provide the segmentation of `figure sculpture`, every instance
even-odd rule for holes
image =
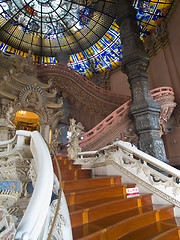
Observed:
[[[78,140],[79,136],[83,133],[84,128],[80,122],[79,121],[76,125],[76,120],[74,119],[70,119],[70,123],[69,130],[68,130],[70,134],[69,141],[69,146],[67,152],[68,150],[68,157],[71,159],[76,159],[78,154],[81,150],[80,146],[79,148]]]

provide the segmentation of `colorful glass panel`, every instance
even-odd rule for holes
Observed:
[[[38,63],[41,57],[43,63],[48,62],[52,63],[56,62],[54,56],[57,49],[68,52],[70,56],[68,65],[75,69],[87,77],[95,73],[104,72],[116,67],[121,63],[122,57],[122,48],[120,38],[120,31],[119,27],[114,20],[115,16],[113,10],[115,5],[115,1],[102,0],[100,1],[95,0],[91,1],[51,0],[10,0],[0,1],[0,50],[14,54],[18,54],[23,56],[27,55],[22,50],[31,48],[38,49],[33,59]],[[136,20],[140,30],[141,40],[146,41],[147,36],[152,32],[167,15],[174,0],[134,0],[132,4],[137,10]],[[101,24],[103,24],[104,33],[101,33],[101,37],[96,32],[95,27],[102,29]],[[3,42],[1,38],[1,34],[7,40]],[[103,20],[107,15],[108,22]],[[96,37],[97,41],[94,40]]]

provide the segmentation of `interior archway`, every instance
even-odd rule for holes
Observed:
[[[39,131],[40,125],[39,116],[36,114],[32,112],[21,110],[19,111],[17,111],[16,114],[15,119],[14,117],[13,123],[16,127],[16,130],[22,130],[35,131],[35,130]]]

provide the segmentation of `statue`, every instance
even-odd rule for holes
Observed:
[[[1,128],[0,133],[0,141],[3,141],[8,140],[14,136],[15,134],[15,128],[16,128],[14,124],[12,123],[11,119],[14,109],[13,104],[14,106],[15,102],[10,102],[3,110],[0,117],[0,124]]]
[[[71,159],[76,159],[78,154],[81,150],[81,148],[79,146],[78,140],[79,136],[83,133],[84,128],[82,124],[79,121],[76,125],[76,120],[74,119],[70,119],[70,123],[69,130],[68,130],[70,134],[69,141],[69,146],[67,150],[68,152],[68,157]]]
[[[59,138],[61,135],[62,134],[61,131],[64,127],[60,127],[62,128],[57,129],[59,128],[56,128],[52,137],[51,146],[52,150],[54,151],[53,154],[57,155],[58,153],[59,139]]]

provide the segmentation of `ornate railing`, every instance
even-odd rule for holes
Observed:
[[[132,102],[133,101],[129,100],[118,108],[92,129],[89,131],[83,134],[79,142],[80,147],[84,150],[88,149],[89,150],[97,149],[106,145],[114,139],[116,139],[117,135],[126,130],[129,126],[131,121],[130,120],[127,116]],[[170,117],[176,105],[173,101],[174,101],[174,93],[172,88],[168,87],[161,87],[152,90],[151,93],[152,96],[155,101],[160,104],[162,109],[160,114],[159,119],[161,125],[161,129],[163,129],[163,123],[164,125]],[[131,133],[129,133],[132,137],[132,142],[137,137],[131,127]],[[160,134],[161,135],[163,134],[163,130],[162,130]]]
[[[38,238],[42,230],[42,228],[45,223],[46,218],[48,214],[51,198],[53,187],[53,178],[54,180],[52,163],[50,154],[48,149],[40,134],[37,132],[31,132],[18,130],[17,135],[21,137],[20,142],[22,143],[17,143],[18,147],[23,147],[23,143],[22,138],[31,137],[30,148],[34,158],[35,162],[36,174],[37,174],[36,178],[35,185],[31,199],[19,225],[18,225],[15,239],[34,239],[34,240]]]
[[[37,65],[37,72],[38,76],[50,74],[48,75],[53,76],[53,74],[59,74],[59,77],[63,76],[67,79],[69,79],[74,82],[79,86],[80,86],[88,91],[88,92],[93,94],[93,96],[98,96],[96,97],[106,100],[104,101],[109,101],[117,103],[122,103],[128,100],[129,100],[130,97],[123,95],[117,94],[99,87],[88,79],[88,78],[83,77],[82,75],[73,69],[63,64],[59,63],[47,63],[45,64]]]
[[[180,216],[179,209],[180,211],[180,171],[169,165],[139,150],[135,146],[128,142],[118,141],[110,145],[103,148],[99,150],[95,151],[82,152],[78,154],[78,159],[74,162],[82,165],[82,168],[89,168],[93,169],[94,175],[102,176],[111,175],[118,175],[123,176],[123,181],[126,182],[139,184],[145,192],[151,192],[156,195],[156,205],[157,203],[157,196],[160,201],[159,203],[167,204],[167,203],[175,205],[175,215]]]
[[[15,135],[12,139],[4,141],[0,141],[0,157],[5,156],[5,155],[13,153],[15,149],[15,146],[17,142],[17,135]]]
[[[22,240],[30,240],[45,239],[49,240],[53,238],[58,239],[61,235],[63,239],[72,240],[72,233],[68,209],[65,198],[64,194],[61,188],[61,182],[59,182],[54,174],[52,164],[50,153],[48,147],[38,131],[32,132],[18,130],[17,135],[16,147],[21,153],[24,149],[26,153],[29,146],[33,157],[31,161],[31,166],[28,172],[33,183],[34,188],[27,207],[21,220],[17,228],[15,238],[13,239]],[[59,207],[61,202],[61,208]],[[59,174],[60,176],[60,169]]]

